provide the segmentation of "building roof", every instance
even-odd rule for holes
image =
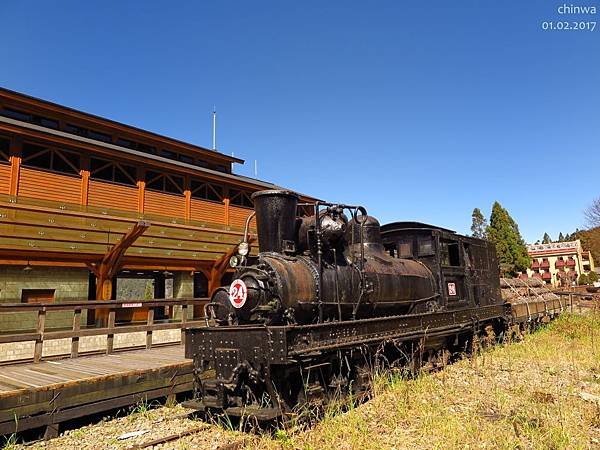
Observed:
[[[106,125],[112,125],[132,133],[144,135],[149,138],[167,141],[175,145],[187,147],[189,149],[204,154],[213,158],[218,159],[232,163],[239,163],[243,164],[245,160],[231,156],[200,146],[156,133],[130,125],[65,106],[42,99],[4,88],[0,87],[0,95],[36,106],[61,112],[67,112],[73,115],[90,120],[101,122]]]
[[[456,231],[441,227],[420,222],[412,221],[399,221],[386,224],[381,227],[382,232],[397,230],[418,229],[433,229],[453,233]]]

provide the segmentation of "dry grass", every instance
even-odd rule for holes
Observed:
[[[331,407],[313,429],[287,427],[271,435],[256,436],[240,433],[228,426],[204,425],[202,431],[159,446],[154,449],[236,448],[241,447],[267,449],[391,449],[424,448],[440,449],[467,448],[535,449],[544,448],[600,448],[600,315],[564,315],[546,328],[526,337],[525,341],[503,346],[497,346],[473,359],[460,361],[435,374],[425,374],[413,380],[389,373],[377,376],[374,382],[374,398],[367,403],[343,412],[341,407]],[[144,405],[139,405],[132,415],[75,430],[47,443],[38,443],[28,448],[51,449],[126,449],[137,443],[198,427],[199,422],[177,416],[184,411],[180,406],[147,411]],[[116,438],[123,433],[143,429],[151,430],[147,435],[121,442]],[[6,449],[25,448],[10,441]]]
[[[313,429],[304,431],[282,430],[274,438],[263,436],[250,442],[251,446],[258,448],[354,449],[449,448],[600,448],[600,320],[598,315],[578,316],[565,315],[546,328],[528,336],[525,341],[497,347],[483,353],[473,360],[463,360],[438,373],[407,379],[390,375],[378,377],[375,382],[375,399],[345,413],[330,413]]]

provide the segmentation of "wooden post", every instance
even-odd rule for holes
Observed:
[[[229,206],[230,204],[230,200],[229,198],[225,198],[223,201],[224,205],[224,221],[226,226],[229,226],[230,224],[230,210]]]
[[[147,320],[147,324],[150,328],[153,325],[154,321],[154,309],[155,308],[152,307],[148,308]],[[152,330],[148,329],[146,333],[146,349],[150,349],[152,346]]]
[[[49,440],[58,437],[60,429],[60,424],[58,423],[53,423],[46,426],[43,438],[45,439],[43,440]]]
[[[114,349],[114,333],[113,333],[115,325],[115,309],[111,308],[108,315],[108,324],[107,345],[106,354],[112,353]]]
[[[182,306],[181,313],[182,314],[181,321],[181,345],[185,345],[185,331],[187,323],[187,304],[183,304]]]
[[[43,307],[38,310],[37,328],[36,331],[38,334],[38,338],[36,339],[34,351],[34,362],[38,363],[42,360],[43,345],[45,324],[46,312],[45,307]]]
[[[81,308],[77,308],[74,310],[73,323],[73,332],[77,332],[80,330],[81,318]],[[71,358],[78,358],[79,340],[79,336],[73,336],[71,344]]]
[[[138,190],[138,212],[140,213],[144,213],[145,192],[145,182],[143,181],[139,181],[137,182]]]
[[[10,156],[10,160],[11,166],[10,172],[9,191],[9,195],[15,196],[18,195],[19,180],[20,174],[21,157],[12,155],[14,156]]]
[[[191,192],[190,190],[186,190],[184,191],[185,203],[185,209],[184,216],[186,220],[190,220],[191,218]]]
[[[89,194],[88,196],[89,188],[89,182],[90,172],[87,170],[82,170],[80,171],[81,179],[81,196],[80,201],[81,205],[86,206],[88,205],[88,200]]]
[[[572,314],[573,312],[573,298],[572,294],[569,294],[570,311]]]

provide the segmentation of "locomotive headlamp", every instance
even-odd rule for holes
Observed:
[[[245,242],[241,242],[238,247],[238,254],[242,256],[247,256],[249,252],[249,246],[248,242],[247,242],[243,241]]]
[[[229,261],[229,265],[232,267],[234,267],[238,266],[240,262],[240,258],[239,258],[235,255],[231,257]]]

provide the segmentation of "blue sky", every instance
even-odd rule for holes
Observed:
[[[0,2],[0,82],[2,86],[201,145],[211,146],[210,112],[214,103],[218,109],[218,150],[246,159],[248,164],[236,167],[236,172],[253,176],[253,161],[258,159],[259,177],[331,201],[363,204],[382,221],[418,220],[468,232],[472,209],[479,206],[487,216],[495,199],[500,201],[517,221],[526,240],[534,241],[548,231],[552,236],[583,226],[582,210],[600,193],[598,178],[600,167],[600,23],[595,31],[543,31],[542,21],[598,20],[598,16],[558,15],[559,1],[359,1],[280,1],[108,1]],[[600,7],[597,1],[581,3]]]

